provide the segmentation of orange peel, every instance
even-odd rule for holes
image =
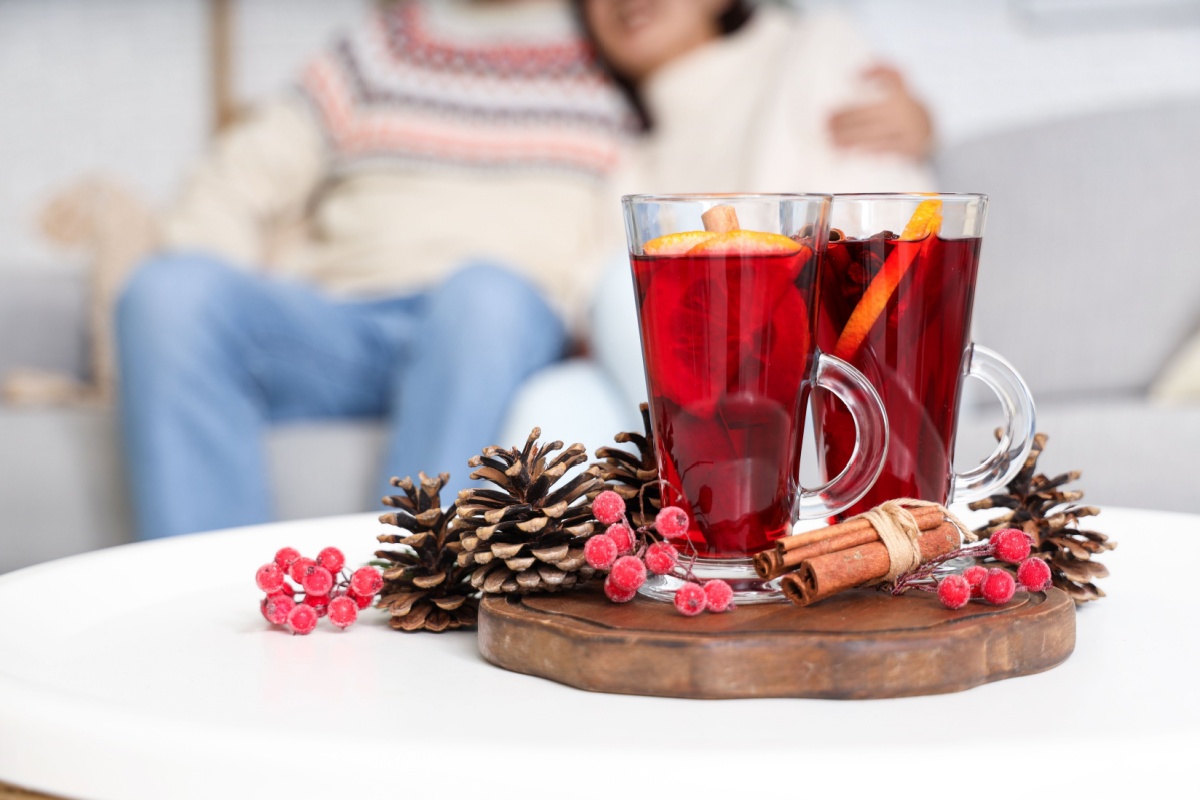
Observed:
[[[925,200],[920,203],[910,218],[903,231],[900,238],[906,241],[917,240],[940,231],[942,219],[942,200]]]
[[[888,257],[865,291],[849,317],[833,349],[832,355],[848,361],[854,356],[883,312],[902,279],[914,262],[921,248],[915,247],[896,247]],[[915,241],[939,233],[942,220],[942,200],[927,200],[921,202],[906,225],[901,237],[902,241]]]
[[[661,236],[644,243],[643,250],[644,255],[680,255],[686,253],[699,244],[720,235],[714,232],[704,231],[685,231]]]

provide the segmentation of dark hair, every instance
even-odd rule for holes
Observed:
[[[579,25],[592,49],[598,64],[606,72],[629,101],[641,130],[648,131],[652,126],[652,120],[647,109],[632,80],[617,73],[610,62],[603,53],[588,22],[584,7],[585,0],[573,0],[573,5]],[[716,20],[722,36],[733,34],[744,26],[752,16],[754,7],[750,0],[731,0],[727,8]]]

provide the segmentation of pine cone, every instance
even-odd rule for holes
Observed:
[[[591,468],[559,487],[554,484],[571,468],[587,460],[584,445],[575,443],[550,459],[550,454],[563,448],[561,440],[539,447],[540,428],[534,428],[522,450],[489,447],[468,463],[477,470],[470,477],[492,482],[496,488],[468,489],[460,492],[454,526],[462,545],[457,564],[471,571],[470,584],[486,594],[552,592],[575,587],[596,573],[584,558],[584,543],[597,529],[586,495],[601,483]]]
[[[378,550],[375,556],[392,563],[383,573],[384,584],[378,606],[390,612],[390,627],[405,631],[425,630],[435,632],[475,626],[479,601],[467,579],[469,571],[457,565],[457,555],[463,550],[450,523],[455,517],[456,504],[442,510],[439,492],[450,477],[445,472],[432,479],[421,472],[419,491],[410,478],[393,478],[391,483],[403,490],[405,494],[384,498],[384,503],[398,510],[379,517],[381,522],[399,527],[408,533],[383,534],[377,537],[381,543],[404,545],[404,550]]]
[[[618,433],[613,439],[618,443],[634,443],[639,452],[638,457],[621,448],[605,447],[597,449],[595,456],[601,460],[593,464],[604,483],[588,495],[591,501],[603,490],[611,489],[625,499],[627,516],[636,529],[651,525],[661,505],[661,487],[659,481],[656,448],[647,403],[641,403],[640,408],[645,431],[644,435],[632,432]]]
[[[1077,505],[1083,497],[1083,491],[1062,491],[1060,487],[1079,478],[1081,473],[1074,471],[1049,478],[1042,474],[1034,475],[1037,460],[1048,438],[1045,433],[1037,433],[1030,453],[1021,470],[1007,486],[1007,491],[970,504],[972,510],[1004,508],[1010,511],[975,531],[984,538],[1003,528],[1020,528],[1034,538],[1033,552],[1050,566],[1053,584],[1066,592],[1078,604],[1106,596],[1092,581],[1109,575],[1106,568],[1092,557],[1117,546],[1104,534],[1078,528],[1079,519],[1100,514],[1098,507]]]

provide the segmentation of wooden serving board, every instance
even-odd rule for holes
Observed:
[[[0,781],[0,800],[59,800],[51,796],[38,793],[20,788]]]
[[[845,699],[881,698],[945,693],[964,690],[984,683],[1047,670],[1067,660],[1075,645],[1075,607],[1066,593],[1053,588],[1044,593],[1020,593],[1008,605],[996,607],[974,602],[959,611],[946,610],[931,593],[913,592],[897,599],[873,590],[853,590],[804,609],[787,604],[748,605],[729,613],[684,618],[670,605],[639,598],[628,604],[612,604],[597,587],[559,595],[533,595],[522,598],[488,597],[481,604],[478,641],[481,654],[495,665],[591,691],[691,698],[803,697]]]

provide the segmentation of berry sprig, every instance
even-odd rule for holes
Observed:
[[[314,630],[319,618],[327,616],[332,624],[343,630],[355,623],[359,611],[372,605],[383,584],[382,576],[376,568],[367,565],[352,572],[345,568],[345,555],[333,546],[321,550],[316,559],[304,558],[295,548],[286,547],[279,550],[272,561],[260,567],[256,574],[256,585],[267,594],[260,604],[261,613],[271,624],[284,626],[294,634],[306,635]]]
[[[673,572],[680,566],[678,552],[666,539],[683,537],[687,534],[688,522],[687,513],[678,507],[665,507],[658,512],[653,524],[634,529],[625,514],[625,500],[613,490],[606,490],[593,499],[592,512],[596,520],[607,527],[604,533],[590,537],[585,545],[584,554],[588,564],[599,571],[607,571],[604,587],[605,594],[613,603],[631,602],[650,575],[662,576]],[[684,583],[675,593],[674,606],[684,616],[695,616],[705,611],[720,612],[734,609],[732,588],[723,580],[710,580],[702,584],[694,575],[690,560],[683,568]]]
[[[899,577],[893,583],[882,586],[895,597],[910,589],[936,593],[942,604],[949,609],[960,609],[974,599],[1000,606],[1010,601],[1019,587],[1027,591],[1043,591],[1051,585],[1050,567],[1041,559],[1030,555],[1033,541],[1029,535],[1018,529],[1006,529],[997,532],[984,542],[958,549],[933,559],[914,570]],[[1003,568],[974,565],[961,572],[947,575],[938,580],[934,576],[941,564],[966,556],[979,559],[993,558],[1000,561],[1018,565],[1016,575]]]

